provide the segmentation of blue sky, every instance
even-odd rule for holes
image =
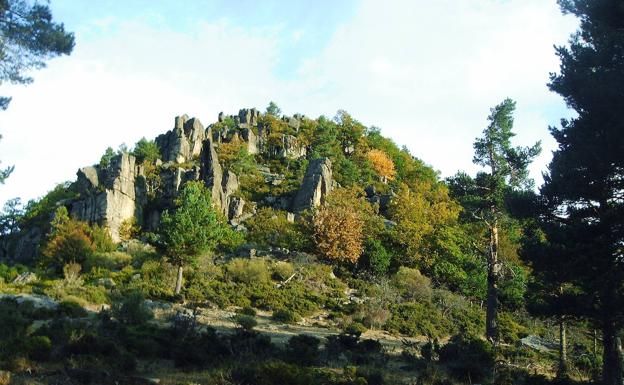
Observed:
[[[549,72],[559,69],[553,46],[564,44],[578,24],[571,16],[562,16],[554,0],[437,0],[245,1],[101,1],[51,0],[54,18],[76,33],[76,47],[71,56],[50,60],[48,68],[34,73],[35,82],[27,86],[2,85],[2,94],[14,96],[10,109],[0,114],[0,159],[3,165],[16,165],[15,172],[0,189],[0,203],[18,195],[25,200],[41,196],[59,182],[74,179],[77,168],[97,162],[107,146],[131,145],[143,136],[152,138],[172,127],[174,116],[186,113],[200,118],[205,125],[214,122],[219,112],[236,113],[239,108],[252,107],[263,109],[274,99],[286,114],[303,113],[310,117],[331,116],[343,108],[367,126],[375,126],[447,177],[458,170],[477,171],[472,162],[472,143],[485,127],[489,109],[508,96],[518,102],[516,120],[517,144],[528,145],[542,139],[545,151],[532,167],[532,176],[541,184],[541,175],[555,146],[546,129],[572,114],[557,95],[550,93],[546,86]]]

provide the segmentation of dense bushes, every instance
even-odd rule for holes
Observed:
[[[463,334],[459,334],[452,337],[449,342],[440,349],[440,362],[446,365],[452,374],[458,378],[470,382],[479,381],[489,374],[494,365],[494,357],[491,345],[486,341],[476,337],[471,337]]]

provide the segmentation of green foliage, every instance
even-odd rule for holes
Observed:
[[[52,20],[52,16],[49,5],[15,0],[0,1],[0,33],[3,37],[0,43],[0,69],[0,83],[6,82],[14,84],[27,84],[33,81],[32,77],[28,76],[31,70],[44,68],[46,60],[62,55],[68,55],[72,52],[74,45],[74,37],[73,33],[66,32],[62,23],[57,23]],[[6,110],[10,101],[11,97],[0,97],[0,110]]]
[[[143,136],[136,144],[131,153],[135,157],[138,164],[145,163],[152,163],[161,157],[160,150],[154,140],[149,141]]]
[[[185,185],[180,195],[176,200],[176,208],[174,212],[165,211],[162,216],[159,230],[160,238],[159,246],[175,265],[183,265],[191,262],[202,253],[211,252],[215,248],[225,232],[226,225],[213,208],[209,192],[202,183],[190,182]]]
[[[381,242],[376,239],[368,238],[366,241],[363,256],[360,258],[359,265],[376,275],[383,275],[387,273],[389,266],[390,268],[391,257]]]
[[[462,380],[467,381],[480,381],[489,375],[494,366],[494,357],[491,345],[487,342],[476,337],[467,336],[459,334],[452,337],[449,342],[440,349],[440,362],[444,364],[453,375]]]
[[[184,265],[194,264],[200,255],[206,253],[211,253],[221,241],[233,239],[233,232],[222,217],[216,211],[212,205],[210,193],[202,182],[188,182],[184,187],[175,203],[176,208],[174,212],[165,211],[162,215],[159,230],[159,239],[158,246],[172,263],[178,267],[180,273],[177,280],[175,289],[176,295],[180,292],[182,284],[182,269]]]
[[[298,222],[291,223],[287,219],[286,212],[266,207],[259,209],[254,217],[251,218],[245,223],[249,231],[248,236],[248,240],[262,246],[269,247],[280,247],[292,250],[305,250],[310,248],[310,235],[306,233],[302,223]]]
[[[265,259],[247,259],[237,258],[230,261],[226,266],[226,274],[227,278],[234,282],[249,284],[256,283],[266,283],[270,281],[271,274],[270,273],[268,264]]]
[[[72,318],[79,318],[86,317],[88,314],[86,310],[82,306],[82,305],[77,302],[70,300],[64,300],[59,303],[58,312],[60,315]]]
[[[93,241],[89,236],[90,230],[87,224],[69,218],[66,207],[62,206],[56,210],[54,218],[52,222],[52,232],[50,233],[48,241],[43,252],[42,265],[52,269],[57,272],[61,271],[62,267],[68,263],[76,263],[81,264],[96,250],[96,246]]]
[[[41,228],[46,232],[48,231],[50,222],[53,217],[54,212],[57,208],[57,204],[62,201],[75,199],[79,195],[71,182],[65,182],[58,185],[39,200],[30,200],[26,205],[22,222],[20,227],[23,229],[30,228]]]
[[[420,301],[430,301],[432,296],[431,282],[429,278],[421,274],[419,270],[405,267],[400,267],[393,279],[394,284],[398,289],[401,296],[406,299]]]
[[[277,309],[273,314],[272,319],[278,322],[289,324],[293,324],[298,322],[301,320],[301,316],[296,312],[291,310],[285,309]]]
[[[112,160],[116,155],[112,147],[107,147],[104,154],[101,157],[99,163],[99,167],[102,169],[108,168],[111,164]]]
[[[286,345],[286,356],[289,362],[304,366],[308,366],[316,364],[319,358],[319,350],[320,340],[314,336],[304,335],[302,334],[293,336],[289,339]]]
[[[266,109],[266,113],[270,115],[275,117],[279,117],[280,116],[282,111],[281,110],[274,101],[270,101],[270,102]]]
[[[452,324],[444,318],[441,312],[432,304],[428,302],[420,303],[412,303],[408,302],[406,303],[396,304],[391,307],[391,317],[384,326],[385,329],[391,332],[399,333],[410,336],[426,336],[430,338],[439,338],[446,335],[452,328]]]
[[[111,307],[112,316],[120,322],[127,325],[142,325],[154,317],[152,310],[146,305],[145,300],[141,293],[137,291],[133,291],[117,297],[115,297]]]
[[[252,331],[255,326],[257,326],[257,321],[254,316],[244,314],[240,314],[233,317],[233,320],[242,330],[247,331]]]

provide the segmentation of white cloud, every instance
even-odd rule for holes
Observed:
[[[35,83],[26,87],[6,87],[1,93],[15,97],[11,106],[0,118],[2,165],[15,164],[17,169],[4,186],[0,186],[0,202],[15,196],[38,197],[63,180],[74,179],[76,168],[97,162],[106,147],[135,142],[142,136],[150,138],[171,128],[174,115],[185,113],[199,117],[206,124],[214,121],[219,110],[231,113],[248,106],[264,107],[273,99],[288,113],[302,112],[310,116],[333,113],[342,108],[367,125],[375,125],[401,145],[406,144],[414,154],[449,176],[459,169],[472,170],[472,143],[483,129],[490,108],[508,96],[518,101],[517,122],[518,142],[527,145],[538,139],[547,139],[545,155],[536,163],[534,177],[547,163],[553,144],[547,135],[548,117],[564,112],[561,100],[545,88],[549,73],[559,67],[552,45],[564,43],[577,24],[573,19],[562,17],[554,1],[534,0],[422,0],[388,1],[364,0],[355,15],[338,27],[327,45],[298,65],[295,78],[281,79],[275,66],[292,52],[280,45],[282,34],[301,45],[303,31],[284,31],[282,26],[252,27],[231,25],[227,20],[190,26],[185,33],[162,27],[157,15],[141,20],[100,19],[90,26],[80,26],[76,51],[69,57],[53,60],[48,69],[35,73]]]

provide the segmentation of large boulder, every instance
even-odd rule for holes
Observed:
[[[156,142],[159,148],[164,161],[166,162],[171,161],[179,163],[183,163],[199,156],[201,152],[203,140],[205,139],[205,130],[199,119],[195,118],[189,119],[187,115],[183,115],[175,118],[174,128],[170,131],[157,137]]]
[[[92,167],[83,168],[77,172],[80,197],[70,204],[71,215],[76,219],[100,224],[108,227],[114,241],[120,241],[119,230],[123,222],[136,216],[140,217],[142,207],[146,198],[144,194],[145,187],[143,183],[136,184],[138,173],[134,156],[123,153],[113,158],[110,165],[103,169],[98,169],[94,171]]]
[[[327,195],[333,189],[332,172],[332,166],[329,158],[318,158],[311,161],[308,166],[301,186],[297,193],[292,206],[294,212],[297,213],[319,206],[324,203]]]

